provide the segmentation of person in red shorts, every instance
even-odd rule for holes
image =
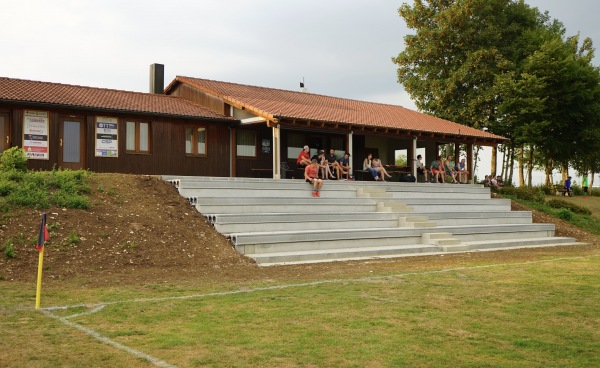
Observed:
[[[441,156],[437,156],[436,160],[433,161],[430,166],[430,171],[432,175],[431,176],[435,178],[435,183],[439,183],[441,178],[441,183],[444,183],[444,169],[442,160]]]
[[[306,182],[313,184],[313,190],[312,197],[320,197],[320,190],[323,184],[323,180],[318,178],[319,165],[316,158],[312,158],[310,166],[309,164],[305,169],[304,177]]]
[[[303,149],[299,154],[297,161],[298,167],[304,166],[306,167],[310,165],[311,161],[309,151],[309,146],[305,145]]]

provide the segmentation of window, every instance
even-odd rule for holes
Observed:
[[[186,151],[185,151],[187,155],[197,155],[202,156],[206,155],[206,129],[203,127],[186,127],[185,131],[186,143]]]
[[[126,123],[126,149],[128,152],[139,153],[150,153],[150,124],[146,122],[132,122],[130,121]]]
[[[248,130],[237,130],[236,138],[237,142],[237,157],[256,157],[256,146],[257,136],[256,131]]]
[[[306,144],[304,135],[293,133],[289,133],[287,137],[287,159],[296,159],[301,151],[303,150],[303,146]]]
[[[344,156],[345,152],[346,151],[342,148],[345,146],[345,137],[341,136],[335,136],[331,137],[331,147],[329,148],[334,148],[335,152],[335,155],[339,158]],[[328,154],[329,150],[329,149],[325,150]]]

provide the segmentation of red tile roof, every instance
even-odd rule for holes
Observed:
[[[220,97],[225,101],[235,106],[242,106],[268,119],[295,119],[348,124],[354,126],[359,126],[398,129],[414,132],[420,132],[472,137],[499,142],[505,141],[505,138],[483,131],[405,108],[400,106],[346,99],[314,94],[230,83],[182,76],[178,76],[166,89],[167,93],[179,83],[183,83]]]
[[[170,116],[198,118],[235,120],[184,99],[172,96],[98,88],[62,84],[0,77],[0,101],[37,103],[80,108],[106,110],[118,112],[146,113]]]

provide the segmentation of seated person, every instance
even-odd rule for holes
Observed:
[[[567,180],[565,180],[562,195],[564,196],[569,195],[567,196],[572,196],[573,191],[572,193],[571,180],[572,176],[568,176]]]
[[[311,164],[311,160],[309,152],[309,146],[305,145],[303,149],[299,154],[297,159],[297,163],[298,167],[305,167]]]
[[[320,150],[317,157],[316,157],[321,174],[321,178],[327,180],[331,178],[332,179],[334,178],[327,160],[326,159],[324,150]]]
[[[371,162],[373,169],[377,171],[377,173],[381,175],[381,180],[385,182],[385,177],[386,177],[390,178],[391,176],[384,167],[379,158],[380,157],[374,157]]]
[[[323,184],[323,180],[318,178],[318,173],[319,169],[316,158],[311,159],[311,164],[306,166],[304,175],[305,181],[313,185],[313,190],[312,197],[320,197],[320,190]]]
[[[337,177],[341,179],[342,175],[346,175],[346,179],[344,180],[349,180],[350,178],[350,159],[349,161],[350,154],[349,152],[345,152],[344,157],[340,158],[337,160],[338,164],[337,169]]]
[[[326,159],[327,159],[329,165],[332,172],[335,171],[337,175],[338,174],[336,178],[339,178],[339,175],[337,167],[339,165],[337,161],[338,158],[337,157],[335,154],[335,150],[332,148],[331,148],[328,155],[326,155]]]
[[[379,175],[377,171],[372,167],[372,155],[373,154],[369,153],[363,162],[363,171],[369,172],[373,177],[377,182],[379,179]]]
[[[489,176],[490,183],[490,187],[498,187],[497,179],[492,175]]]
[[[457,172],[455,169],[455,166],[452,160],[453,157],[449,155],[446,159],[443,166],[446,176],[447,176],[451,177],[452,181],[452,183],[458,184],[458,181],[456,180]]]
[[[465,182],[466,183],[468,182],[468,178],[469,172],[466,168],[466,166],[465,159],[463,158],[458,165],[457,170],[458,168],[458,181],[461,183]]]
[[[430,166],[430,171],[432,175],[432,178],[435,178],[435,183],[440,183],[438,182],[444,183],[444,177],[443,173],[444,173],[442,160],[441,156],[437,156],[437,159],[433,161],[432,162]]]
[[[422,161],[422,155],[418,154],[420,155],[417,155],[417,159],[416,163],[417,173],[419,175],[424,175],[425,181],[425,182],[429,182],[428,177],[428,173],[427,169],[424,165]]]
[[[482,183],[485,187],[489,187],[491,186],[491,182],[490,177],[489,175],[485,175],[484,181]]]
[[[499,175],[497,175],[496,180],[496,186],[499,187],[503,187],[503,181],[501,176]]]

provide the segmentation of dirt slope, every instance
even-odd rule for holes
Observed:
[[[174,187],[156,177],[119,174],[93,174],[92,179],[91,209],[87,210],[53,208],[46,210],[51,237],[46,246],[44,265],[44,282],[76,281],[88,285],[127,284],[141,284],[176,281],[183,282],[201,279],[209,281],[262,279],[276,277],[305,279],[350,273],[377,268],[410,269],[459,263],[463,260],[473,261],[478,258],[491,258],[504,261],[528,259],[536,256],[597,251],[596,239],[567,224],[557,222],[557,236],[572,236],[592,244],[588,246],[474,253],[429,257],[411,257],[392,260],[379,260],[360,262],[340,262],[306,265],[261,268],[235,251],[229,241],[215,231],[205,219],[179,195]],[[41,211],[26,209],[14,209],[0,218],[0,249],[10,240],[14,245],[16,258],[9,258],[0,253],[0,282],[21,281],[35,282],[38,254],[34,247]],[[534,212],[534,222],[546,222],[549,218]]]

